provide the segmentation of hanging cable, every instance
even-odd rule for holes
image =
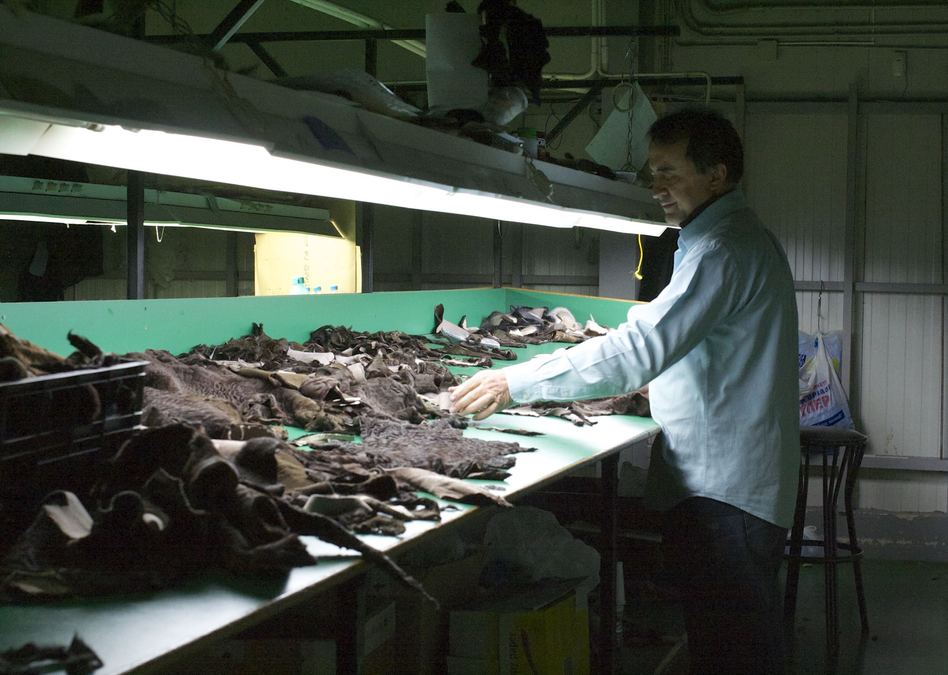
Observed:
[[[621,170],[634,172],[637,174],[642,167],[634,165],[632,146],[634,135],[634,126],[633,113],[635,90],[633,83],[635,72],[635,66],[634,62],[636,41],[630,38],[625,55],[625,71],[620,82],[612,91],[613,105],[616,110],[627,114],[626,160]],[[633,275],[635,279],[639,281],[644,280],[641,271],[644,259],[644,251],[642,235],[638,233],[637,240],[639,252],[638,262]],[[616,92],[628,88],[628,97],[627,104],[624,108],[616,97]]]
[[[644,278],[641,273],[641,269],[643,264],[644,258],[644,252],[643,245],[642,234],[638,234],[637,237],[639,252],[639,256],[638,263],[636,269],[633,274],[636,280],[640,281]]]

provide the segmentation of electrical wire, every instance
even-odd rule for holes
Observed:
[[[639,251],[639,255],[638,264],[633,274],[636,280],[640,281],[644,278],[641,273],[641,269],[643,264],[644,258],[644,252],[643,245],[642,234],[638,234],[637,237]]]

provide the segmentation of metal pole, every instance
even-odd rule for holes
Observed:
[[[127,217],[126,238],[127,280],[127,299],[144,299],[144,177],[140,172],[127,171]]]
[[[224,47],[255,12],[263,4],[264,0],[241,0],[207,38],[207,43],[211,45],[213,51],[218,51]]]
[[[942,348],[943,352],[942,369],[942,390],[941,446],[940,455],[941,460],[948,460],[948,415],[948,298],[942,297],[942,304],[943,325],[942,332]],[[941,167],[943,183],[941,206],[942,210],[942,232],[948,231],[948,145],[945,141],[948,136],[948,117],[942,115],[941,147]],[[941,280],[945,281],[948,277],[948,270],[946,266],[948,262],[948,239],[942,237],[943,247]]]
[[[856,255],[856,231],[858,219],[857,211],[859,199],[861,173],[859,165],[861,155],[859,145],[860,136],[859,131],[859,106],[857,85],[853,83],[849,88],[847,127],[847,194],[844,247],[843,311],[842,370],[841,379],[847,393],[852,399],[852,373],[854,309],[855,305],[854,298]]]
[[[264,32],[253,32],[230,35],[230,42],[275,42],[298,41],[355,40],[386,40],[425,39],[425,29],[376,29]],[[622,37],[645,36],[680,36],[680,27],[673,25],[662,26],[615,26],[589,27],[585,26],[551,27],[543,28],[546,37],[602,37],[617,36]],[[149,42],[166,44],[179,42],[193,38],[189,36],[177,35],[155,35],[148,38]],[[193,36],[213,45],[213,34]]]
[[[357,243],[360,247],[361,261],[361,287],[363,293],[371,293],[374,289],[374,258],[373,254],[374,226],[374,204],[362,202],[357,204],[356,219],[356,237]]]
[[[378,55],[377,40],[373,39],[366,39],[364,47],[364,60],[365,72],[375,78],[377,74],[377,65]]]
[[[492,257],[493,267],[492,286],[499,289],[502,285],[502,268],[503,248],[502,221],[498,220],[495,224],[493,231],[493,246]]]
[[[594,81],[589,89],[580,99],[562,118],[546,136],[547,143],[551,143],[571,122],[587,108],[594,98],[599,95],[606,83],[606,80]]]
[[[411,284],[413,290],[421,290],[423,279],[423,255],[422,251],[423,247],[424,211],[419,210],[414,212],[412,227],[411,268]]]
[[[252,42],[248,42],[247,45],[268,69],[276,76],[281,78],[286,76],[287,73],[271,54],[259,43]]]
[[[226,243],[225,277],[226,291],[226,296],[235,297],[239,295],[238,274],[238,233],[234,232],[227,232]]]
[[[514,229],[511,239],[513,244],[512,256],[511,285],[514,288],[523,288],[523,249],[525,225],[519,223],[513,225]]]

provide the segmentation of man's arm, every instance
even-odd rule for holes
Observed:
[[[451,388],[452,412],[463,415],[472,414],[476,420],[482,419],[508,406],[512,402],[506,377],[503,373],[505,369],[480,371],[458,386]]]
[[[648,383],[694,348],[718,322],[724,320],[739,302],[739,284],[736,278],[737,263],[724,246],[712,245],[705,250],[684,258],[670,283],[652,303],[634,306],[629,313],[629,320],[607,335],[590,339],[573,347],[498,370],[480,372],[452,391],[453,410],[461,414],[475,414],[475,419],[481,419],[515,401],[525,403],[540,400],[571,400],[612,396],[636,390]]]

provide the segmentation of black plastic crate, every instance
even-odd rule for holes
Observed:
[[[27,378],[0,384],[0,496],[33,496],[45,490],[86,488],[98,462],[111,456],[139,423],[141,417],[145,361],[130,361],[116,365]],[[93,414],[90,403],[91,389],[98,398],[98,414]]]

